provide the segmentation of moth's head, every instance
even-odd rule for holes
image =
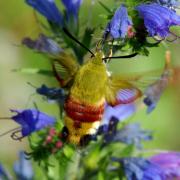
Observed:
[[[92,58],[92,62],[95,64],[102,64],[103,62],[104,55],[102,51],[97,51]]]

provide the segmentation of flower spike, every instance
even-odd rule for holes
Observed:
[[[126,7],[123,5],[121,5],[116,11],[113,17],[109,23],[108,24],[106,28],[104,36],[105,38],[110,34],[112,38],[116,39],[119,38],[125,38],[126,34],[127,36],[128,29],[131,25],[132,27],[132,22],[129,18],[128,16]]]
[[[172,26],[179,26],[180,24],[180,16],[178,15],[172,10],[168,8],[155,3],[151,3],[153,4],[142,4],[136,7],[136,9],[139,13],[140,17],[143,18],[144,22],[144,24],[150,36],[152,37],[157,35],[163,38],[167,37],[170,33],[169,28]]]

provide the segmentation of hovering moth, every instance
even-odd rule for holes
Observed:
[[[131,83],[128,79],[112,75],[108,71],[106,65],[106,59],[102,50],[96,50],[95,54],[92,53],[92,56],[88,59],[86,59],[84,64],[80,66],[74,57],[70,55],[63,51],[53,58],[52,65],[53,71],[55,76],[59,82],[62,88],[69,88],[69,92],[64,105],[65,114],[64,119],[64,127],[62,131],[62,135],[66,141],[73,144],[80,145],[84,144],[86,140],[90,136],[96,133],[97,130],[101,123],[103,115],[105,108],[105,103],[114,106],[121,104],[126,104],[134,102],[137,99],[143,95],[140,89]]]

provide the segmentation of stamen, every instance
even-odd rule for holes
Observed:
[[[167,65],[170,64],[171,60],[171,52],[168,50],[167,49],[165,56],[166,63]]]
[[[173,42],[180,38],[179,36],[174,33],[170,31],[170,34],[175,38],[171,40],[167,38],[166,37],[166,41],[171,42]]]
[[[154,38],[153,39],[157,42],[153,43],[147,41],[146,43],[148,47],[152,47],[157,45],[163,41],[163,39],[159,40]]]
[[[20,130],[20,127],[19,127],[12,129],[4,133],[0,134],[0,137],[2,137],[10,133],[15,131]]]
[[[102,38],[101,41],[100,39],[96,45],[96,51],[102,51],[104,44],[104,42]]]
[[[165,38],[159,39],[158,39],[154,37],[152,37],[155,41],[160,42],[164,40],[165,40]]]
[[[178,38],[180,38],[180,36],[179,36],[174,33],[170,31],[170,33],[174,36]]]
[[[21,132],[21,128],[20,130],[18,130],[12,133],[11,136],[12,139],[18,141],[16,140],[20,141],[25,137],[21,136],[18,136],[17,133]]]
[[[26,155],[25,159],[29,160],[33,158],[32,157],[33,153],[29,153],[26,151],[24,151],[25,157]]]
[[[13,118],[10,117],[0,117],[0,120],[9,120]]]

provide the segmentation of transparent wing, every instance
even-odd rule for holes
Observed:
[[[129,82],[124,79],[120,78],[117,78],[117,76],[111,76],[109,79],[108,84],[106,89],[106,93],[105,95],[107,103],[113,106],[120,104],[126,104],[130,103],[134,101],[138,98],[141,97],[142,93],[141,90],[136,87],[136,86]]]
[[[154,70],[152,71],[145,72],[139,73],[134,73],[119,75],[113,75],[109,77],[109,79],[106,91],[106,100],[108,103],[109,104],[114,106],[120,104],[126,104],[134,102],[136,100],[142,96],[147,88],[148,87],[162,78],[161,76],[163,70]]]
[[[156,70],[150,70],[150,71],[134,73],[114,75],[111,77],[113,78],[115,82],[128,82],[142,91],[143,91],[151,84],[160,79],[163,72],[163,69],[158,69]]]
[[[56,78],[60,84],[61,87],[66,86],[74,77],[74,76],[79,68],[79,65],[73,56],[70,55],[65,53],[66,52],[61,52],[60,54],[53,59],[52,60],[52,67],[54,74]]]

